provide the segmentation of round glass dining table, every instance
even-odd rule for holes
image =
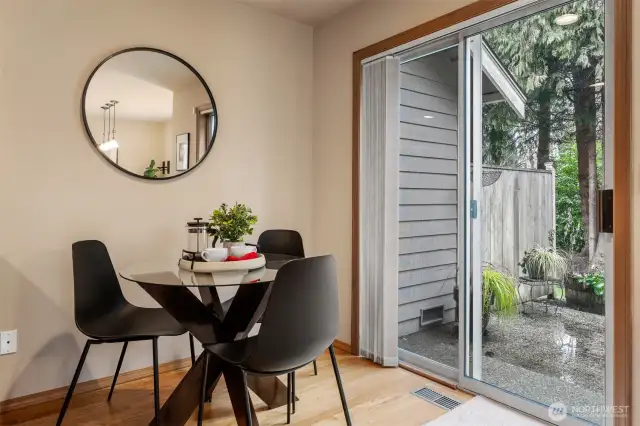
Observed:
[[[141,287],[203,345],[228,342],[246,338],[253,327],[260,319],[266,308],[273,283],[279,268],[296,257],[265,253],[266,265],[257,270],[207,273],[196,273],[178,268],[178,263],[149,262],[123,269],[120,273],[122,278],[138,283]],[[204,377],[204,356],[201,354],[163,405],[158,418],[153,419],[149,425],[185,425],[198,406],[204,379],[207,395],[211,395],[220,378],[224,376],[238,425],[250,424],[245,416],[246,399],[241,376],[214,357],[210,357],[207,377]],[[288,388],[276,377],[270,377],[247,375],[248,385],[258,397],[264,401],[270,409],[286,405]],[[238,290],[232,300],[221,303],[217,288],[238,285]],[[259,425],[253,406],[250,400],[252,425]],[[198,288],[200,299],[192,292],[191,288]]]

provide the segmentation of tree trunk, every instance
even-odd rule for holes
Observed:
[[[539,98],[538,125],[538,138],[537,161],[537,169],[546,170],[546,163],[550,162],[551,122],[551,94],[548,89],[543,88]]]
[[[591,262],[596,250],[598,234],[597,232],[596,213],[597,169],[596,162],[596,135],[597,111],[595,90],[591,85],[595,83],[595,69],[590,67],[585,69],[575,69],[573,74],[575,94],[574,101],[574,118],[576,129],[576,139],[578,159],[578,175],[581,203],[581,209],[586,245],[583,251]]]
[[[558,62],[553,54],[548,53],[545,59],[545,62],[549,78],[540,89],[540,93],[538,97],[539,106],[538,115],[538,138],[537,161],[537,169],[546,170],[546,163],[550,162],[551,130],[551,124],[552,120],[551,113],[551,107],[552,99],[555,93],[553,88],[556,86],[555,75],[558,70]]]

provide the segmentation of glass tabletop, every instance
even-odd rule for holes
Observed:
[[[244,270],[234,271],[199,273],[179,268],[178,263],[149,262],[125,268],[120,271],[120,276],[126,280],[146,284],[195,287],[228,286],[233,286],[263,283],[270,283],[274,281],[278,270],[286,263],[297,258],[292,256],[265,254],[267,264],[261,268],[249,271]]]

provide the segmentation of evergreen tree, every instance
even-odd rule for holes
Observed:
[[[525,91],[527,97],[526,120],[521,120],[510,110],[493,106],[485,106],[485,159],[494,162],[508,160],[509,155],[519,155],[527,161],[526,153],[535,152],[535,166],[543,170],[562,142],[570,141],[576,144],[577,162],[583,238],[586,242],[585,251],[591,259],[597,247],[596,213],[595,206],[598,181],[596,142],[602,139],[602,93],[596,83],[603,81],[604,57],[604,0],[579,0],[568,5],[535,15],[494,29],[483,34],[486,41]],[[578,15],[578,23],[561,27],[555,23],[556,16],[571,13]]]

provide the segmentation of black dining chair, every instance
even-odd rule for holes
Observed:
[[[115,271],[106,247],[102,242],[93,240],[75,242],[72,246],[74,285],[75,322],[78,329],[88,337],[71,383],[69,387],[56,424],[60,426],[68,408],[72,395],[90,348],[93,344],[114,343],[124,343],[108,397],[110,401],[126,351],[129,342],[148,340],[152,340],[153,358],[154,392],[155,412],[157,418],[160,411],[158,359],[158,338],[162,336],[179,336],[187,331],[162,308],[143,308],[132,305],[124,297]]]
[[[266,255],[273,254],[293,256],[304,259],[305,255],[303,241],[300,233],[294,230],[280,229],[274,229],[272,230],[267,230],[260,234],[257,244],[258,250]],[[291,410],[291,401],[293,405],[293,413],[295,413],[295,390],[296,372],[290,372],[287,378],[288,384],[293,390],[293,398],[287,405],[288,417]],[[317,362],[314,358],[313,363],[314,375],[318,376]]]
[[[275,229],[265,231],[260,234],[257,244],[258,249],[261,253],[272,254],[279,254],[293,256],[301,258],[305,257],[303,242],[301,235],[296,230]]]
[[[274,254],[293,256],[304,259],[305,255],[303,241],[300,233],[294,230],[278,229],[264,231],[258,238],[257,246],[259,251],[267,255]],[[293,372],[288,375],[288,381],[291,387],[295,390],[295,386],[296,374]],[[317,365],[317,361],[313,360],[314,375],[318,375]],[[295,413],[295,395],[292,401],[293,405],[293,413]],[[292,409],[288,403],[288,405],[288,412]]]
[[[262,232],[258,238],[257,244],[246,243],[256,247],[259,253],[265,254],[268,263],[270,255],[283,255],[301,258],[305,258],[304,246],[302,237],[298,231],[285,229],[273,229]],[[200,292],[202,299],[205,303],[211,303],[209,290],[205,288],[200,288]],[[227,312],[233,302],[234,298],[232,297],[221,304],[223,313]],[[288,376],[288,380],[295,389],[295,371]],[[318,376],[317,362],[314,358],[313,363],[314,375]],[[288,413],[292,410],[289,402],[287,409]],[[295,397],[293,403],[293,411],[295,414]],[[261,318],[258,322],[262,322]]]
[[[245,374],[274,376],[292,373],[310,363],[328,349],[330,354],[345,417],[347,425],[351,426],[351,421],[333,345],[338,332],[338,295],[336,266],[334,256],[322,256],[291,261],[281,267],[274,281],[260,331],[256,336],[229,343],[205,345],[205,378],[210,357],[216,357],[226,364],[224,366],[243,379],[244,387],[245,414],[249,426],[252,422],[251,404]],[[203,409],[207,381],[203,380],[202,394],[198,414],[198,424],[202,425]],[[294,384],[289,382],[288,400],[292,399]],[[288,410],[286,423],[290,423],[290,414]]]

